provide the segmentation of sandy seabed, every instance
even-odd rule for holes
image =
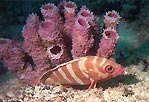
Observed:
[[[149,70],[145,71],[140,70],[144,67],[140,64],[136,65],[131,65],[128,67],[126,67],[126,71],[125,71],[124,75],[118,77],[110,80],[106,82],[99,83],[95,89],[90,89],[92,90],[88,91],[83,87],[65,87],[61,85],[50,86],[48,85],[43,85],[29,86],[22,83],[18,80],[15,78],[9,80],[9,81],[1,83],[0,86],[0,102],[149,102]]]

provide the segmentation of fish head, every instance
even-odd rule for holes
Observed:
[[[96,67],[95,66],[96,70],[96,74],[92,72],[92,77],[91,75],[92,79],[100,81],[108,80],[108,79],[116,77],[123,74],[124,72],[124,67],[121,65],[117,63],[116,62],[114,59],[100,58],[97,60]]]
[[[119,76],[120,75],[124,73],[124,67],[121,65],[110,59],[107,59],[107,63],[103,68],[106,73],[110,75],[109,76],[110,78]]]
[[[117,62],[113,59],[102,58],[105,60],[103,64],[102,62],[102,66],[100,62],[97,66],[98,70],[98,79],[101,80],[108,80],[108,79],[116,77],[124,73],[124,67],[121,65],[117,63],[115,63]]]

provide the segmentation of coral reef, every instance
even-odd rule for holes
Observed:
[[[15,74],[18,78],[27,83],[32,85],[39,84],[39,79],[42,74],[46,71],[51,69],[58,65],[79,57],[82,57],[91,55],[95,55],[108,58],[114,54],[118,38],[118,34],[116,30],[120,18],[119,14],[115,11],[110,11],[106,13],[104,21],[105,27],[102,36],[101,42],[99,44],[99,34],[98,19],[93,14],[86,6],[82,6],[82,7],[77,13],[77,5],[73,2],[70,1],[68,2],[63,1],[57,6],[51,3],[46,4],[41,7],[41,12],[43,16],[43,20],[41,22],[36,14],[30,14],[23,29],[22,33],[24,38],[24,42],[20,42],[6,39],[0,39],[0,56],[3,61],[5,66]]]

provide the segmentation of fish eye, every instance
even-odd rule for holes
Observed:
[[[111,65],[107,65],[105,68],[105,71],[108,73],[113,73],[114,70],[112,66]]]

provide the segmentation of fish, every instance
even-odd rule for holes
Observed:
[[[112,78],[116,77],[124,73],[124,67],[116,62],[115,60],[111,58],[111,59],[106,58],[102,57],[94,56],[84,56],[86,57],[81,57],[70,61],[59,65],[52,69],[46,72],[41,76],[40,81],[41,83],[51,85],[55,84],[70,85],[89,85],[88,90],[93,89],[91,88],[96,88],[96,85],[98,82],[105,81]]]

